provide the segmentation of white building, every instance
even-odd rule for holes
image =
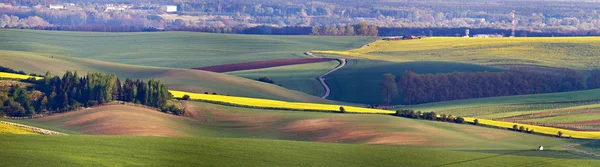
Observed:
[[[48,6],[50,7],[48,8],[52,9],[61,10],[59,9],[64,9],[64,5],[58,4],[52,4]]]
[[[477,34],[472,37],[479,38],[500,38],[504,37],[503,35],[499,34]]]
[[[165,5],[164,7],[163,5],[163,10],[167,12],[177,12],[177,6],[173,5]]]

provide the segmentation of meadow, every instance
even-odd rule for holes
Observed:
[[[343,50],[327,50],[313,51],[313,53],[322,54],[338,55],[371,59],[401,62],[426,61],[439,61],[458,62],[485,65],[499,65],[508,64],[531,65],[563,68],[580,69],[595,69],[600,67],[600,61],[597,57],[600,52],[600,37],[545,37],[501,38],[479,38],[445,37],[434,37],[415,40],[383,41],[382,39],[372,43],[367,47],[357,49]]]
[[[223,34],[186,32],[161,32],[139,33],[106,33],[84,32],[46,31],[4,29],[0,31],[0,51],[14,51],[50,55],[83,58],[108,62],[148,66],[178,68],[193,68],[207,66],[289,58],[305,58],[304,52],[312,50],[342,50],[356,48],[375,40],[375,37],[327,37],[305,36],[279,36]]]
[[[560,150],[548,151],[519,150],[504,153],[491,151],[457,151],[389,146],[340,144],[254,139],[232,139],[185,137],[134,137],[112,136],[89,136],[85,135],[67,136],[0,135],[0,156],[1,161],[12,166],[115,166],[119,165],[132,166],[399,166],[481,166],[496,165],[519,166],[593,166],[600,162],[587,157]],[[33,153],[36,158],[31,159]]]

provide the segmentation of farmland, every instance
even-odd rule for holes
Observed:
[[[267,68],[263,69],[248,70],[232,72],[226,74],[252,79],[256,79],[262,77],[269,77],[277,84],[288,89],[300,91],[314,96],[321,96],[325,93],[325,89],[321,84],[316,78],[339,65],[340,64],[336,59],[331,61],[316,63],[284,66]]]
[[[111,74],[115,74],[121,78],[128,78],[148,80],[150,78],[158,79],[162,81],[172,89],[199,92],[206,92],[251,97],[282,100],[311,102],[328,103],[332,102],[308,95],[300,92],[287,90],[287,89],[274,85],[218,73],[195,70],[152,67],[130,65],[105,62],[93,60],[59,56],[52,56],[44,54],[37,54],[30,52],[0,51],[0,66],[42,74],[49,70],[54,75],[63,73],[68,70],[76,71],[82,74],[89,72],[101,72]]]
[[[13,51],[50,56],[61,56],[83,58],[108,62],[159,67],[182,68],[193,68],[207,66],[291,58],[304,58],[309,57],[303,53],[310,50],[344,50],[359,47],[376,39],[372,37],[325,37],[303,36],[277,36],[243,35],[200,33],[180,32],[138,33],[100,33],[78,32],[63,32],[20,30],[11,30],[1,29],[0,34],[0,51]]]
[[[167,85],[174,98],[167,102],[186,108],[182,115],[171,115],[137,102],[127,103],[109,100],[101,105],[68,103],[73,111],[43,113],[41,118],[13,120],[0,118],[4,120],[70,134],[66,136],[0,134],[0,161],[16,166],[38,166],[42,165],[69,166],[118,165],[135,166],[491,166],[593,166],[600,163],[596,157],[571,150],[570,146],[597,153],[598,144],[585,139],[600,139],[600,89],[558,93],[471,99],[402,106],[401,97],[395,97],[389,107],[398,107],[393,110],[366,108],[367,104],[383,104],[378,83],[386,72],[399,77],[406,70],[422,73],[505,71],[503,64],[542,66],[573,68],[583,72],[596,67],[594,47],[600,43],[596,38],[558,38],[554,41],[543,38],[485,39],[433,38],[411,41],[377,41],[359,49],[335,52],[358,59],[348,59],[345,66],[325,77],[332,92],[328,99],[319,98],[325,91],[317,77],[339,66],[339,60],[328,58],[310,58],[302,53],[312,50],[347,50],[375,40],[369,37],[260,36],[179,32],[143,33],[96,33],[8,30],[0,30],[0,66],[38,74],[61,74],[70,69],[79,73],[96,72],[114,74],[120,78],[156,79]],[[11,106],[2,108],[18,110],[21,99],[34,102],[27,110],[38,110],[46,101],[27,96],[10,87],[18,81],[8,81],[0,99]],[[421,120],[394,116],[397,109],[409,109],[463,117],[466,123]],[[102,93],[113,99],[122,99],[119,88],[106,88]],[[61,85],[62,93],[66,99],[85,94],[75,89],[70,93]],[[0,72],[0,78],[24,79],[28,76]],[[510,130],[515,125],[535,130],[535,134]],[[0,123],[0,132],[17,133],[17,130],[4,127]],[[255,81],[261,77],[270,77],[274,84]],[[151,96],[139,90],[133,96],[137,97]],[[546,151],[534,151],[541,144]],[[569,47],[580,49],[571,53]],[[521,48],[518,53],[508,50]],[[166,88],[154,86],[151,90]],[[562,137],[555,137],[560,130]],[[90,93],[92,88],[83,88]]]
[[[371,59],[401,62],[424,61],[439,61],[458,62],[485,65],[515,64],[524,65],[531,65],[564,68],[579,69],[594,69],[600,67],[600,60],[596,57],[600,52],[599,48],[600,44],[600,38],[596,37],[562,37],[558,38],[540,37],[516,38],[466,38],[444,37],[436,37],[417,40],[385,41],[380,40],[370,44],[366,47],[342,51],[338,50],[313,51],[313,53],[339,55]]]
[[[284,59],[272,60],[252,62],[245,63],[231,64],[219,65],[215,66],[211,66],[196,68],[192,68],[194,69],[207,71],[218,72],[229,72],[236,71],[249,70],[267,68],[282,66],[287,66],[299,64],[306,64],[311,63],[324,62],[333,60],[334,59],[318,58],[298,58],[296,59]]]
[[[380,88],[378,84],[383,78],[383,74],[390,73],[398,77],[401,76],[404,71],[409,70],[418,73],[438,73],[461,72],[501,71],[504,69],[469,64],[442,62],[411,62],[403,63],[362,59],[349,59],[347,65],[325,77],[332,90],[331,94],[328,99],[338,101],[366,104],[383,104]],[[392,104],[401,104],[401,97],[397,96],[392,99]]]
[[[225,166],[330,166],[395,166],[399,164],[411,166],[434,166],[438,165],[451,166],[483,166],[491,164],[501,164],[511,166],[533,165],[538,166],[592,166],[600,162],[583,156],[558,150],[541,152],[529,150],[503,152],[489,151],[453,151],[433,149],[381,146],[299,142],[291,141],[244,139],[230,139],[175,137],[170,138],[158,137],[88,136],[84,135],[70,136],[45,136],[41,137],[17,135],[0,135],[1,141],[20,141],[18,142],[0,142],[0,158],[3,162],[17,166],[79,166],[102,165],[110,166],[123,165],[162,166]],[[22,161],[34,153],[37,155],[34,161]],[[381,159],[376,162],[371,159]]]
[[[49,127],[58,131],[75,132],[70,134],[107,135],[147,136],[167,136],[233,138],[279,139],[320,142],[411,146],[442,148],[452,150],[470,149],[477,150],[527,150],[533,148],[537,144],[542,144],[549,148],[561,150],[567,140],[514,132],[504,130],[437,122],[415,120],[382,115],[337,114],[333,113],[287,111],[277,110],[255,109],[225,106],[201,102],[190,102],[185,105],[190,109],[187,117],[178,117],[138,107],[114,105],[97,107],[91,109],[55,115],[43,118],[30,120],[22,120],[18,123]]]

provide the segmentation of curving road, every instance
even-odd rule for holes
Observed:
[[[326,99],[329,96],[331,91],[329,87],[325,81],[325,79],[324,77],[333,72],[345,66],[346,64],[346,59],[342,58],[338,58],[338,60],[342,63],[335,68],[322,75],[317,78],[321,83],[325,89],[326,91],[324,95],[320,98]]]

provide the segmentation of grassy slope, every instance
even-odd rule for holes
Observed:
[[[331,95],[328,99],[339,101],[368,104],[382,104],[383,101],[378,83],[382,78],[383,74],[387,73],[391,73],[399,77],[404,71],[408,70],[419,73],[436,73],[459,72],[484,71],[501,71],[497,68],[458,63],[436,62],[417,62],[403,63],[382,61],[362,59],[354,60],[349,59],[347,65],[339,70],[332,73],[326,77],[326,79],[332,90]],[[401,104],[402,101],[400,97],[393,98],[392,104]]]
[[[194,70],[176,69],[152,67],[128,65],[98,61],[76,58],[64,57],[51,54],[39,54],[31,52],[4,51],[0,50],[0,66],[42,74],[48,70],[54,74],[61,74],[68,70],[74,70],[84,74],[90,71],[114,74],[122,78],[131,78],[146,79],[153,78],[158,79],[169,86],[170,89],[197,92],[214,92],[222,94],[291,101],[315,102],[324,103],[332,103],[331,101],[325,100],[296,91],[291,91],[281,87],[256,81],[246,79],[223,74]]]
[[[303,36],[279,36],[245,35],[182,32],[129,33],[101,33],[79,32],[38,31],[26,30],[10,30],[2,29],[0,33],[0,50],[20,51],[38,53],[49,53],[66,56],[137,65],[180,68],[190,68],[214,65],[237,63],[288,58],[308,57],[302,53],[311,50],[341,50],[355,48],[374,41],[374,37],[325,37]]]
[[[190,117],[177,117],[142,108],[123,106],[111,106],[62,114],[39,119],[25,120],[20,122],[28,122],[65,131],[73,131],[86,134],[111,135],[148,135],[244,138],[281,139],[308,141],[353,143],[404,145],[443,148],[455,150],[500,150],[509,151],[531,149],[538,145],[542,145],[552,149],[560,149],[568,140],[559,139],[495,129],[465,125],[417,120],[381,115],[337,114],[331,113],[285,111],[252,109],[233,107],[197,102],[193,102],[188,106]]]
[[[600,89],[591,89],[593,90],[576,91],[572,92],[554,93],[545,94],[527,95],[496,97],[486,98],[472,99],[451,101],[430,103],[410,106],[404,106],[400,108],[409,108],[417,110],[430,111],[436,111],[455,108],[472,107],[477,106],[498,105],[519,104],[536,103],[559,102],[569,101],[590,100],[595,100],[599,99]]]
[[[315,96],[321,96],[325,93],[325,89],[321,84],[316,78],[321,75],[341,64],[337,61],[330,61],[326,62],[314,63],[306,64],[285,66],[268,68],[263,69],[249,70],[239,71],[226,73],[232,75],[242,77],[250,79],[256,79],[262,77],[270,77],[276,84],[280,84],[285,88],[299,91]]]
[[[587,159],[562,151],[516,151],[511,154],[460,151],[382,146],[335,144],[269,140],[177,137],[120,137],[98,136],[38,136],[16,135],[0,135],[0,159],[3,163],[13,166],[113,166],[117,165],[136,166],[399,166],[487,166],[491,165],[512,166],[591,166],[600,163],[600,161]],[[35,158],[30,157],[35,154]]]
[[[467,38],[437,37],[418,40],[384,41],[377,41],[364,48],[345,51],[326,51],[322,53],[336,54],[382,60],[403,62],[414,61],[445,61],[469,63],[486,65],[493,64],[522,64],[579,69],[591,69],[600,67],[600,60],[597,55],[600,53],[600,37],[567,37],[555,38],[545,37],[511,38]]]

